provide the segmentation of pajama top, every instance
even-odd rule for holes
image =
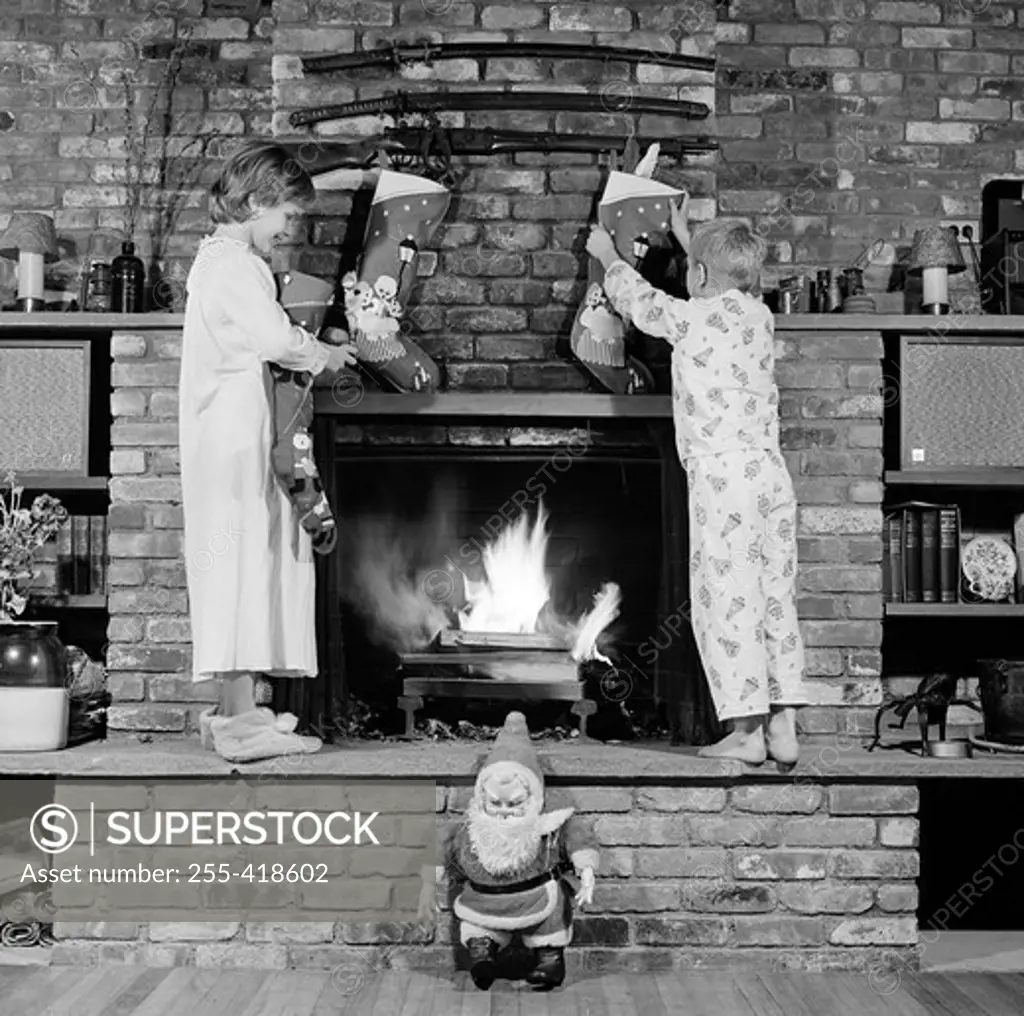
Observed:
[[[667,340],[672,346],[672,386],[677,447],[682,460],[721,453],[779,447],[778,392],[774,379],[774,321],[771,313],[761,300],[732,288],[716,298],[684,300],[672,297],[650,285],[627,263],[619,259],[610,266],[604,280],[605,291],[620,316],[632,320],[643,333]]]
[[[315,633],[315,575],[309,534],[302,529],[271,468],[270,362],[319,374],[328,362],[329,348],[290,322],[278,299],[271,269],[243,242],[216,236],[203,239],[188,277],[179,392],[179,431],[185,562],[193,646],[193,680],[203,681],[225,672],[249,671],[279,676],[316,676],[317,668]]]

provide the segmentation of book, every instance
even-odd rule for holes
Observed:
[[[89,547],[89,569],[90,573],[89,592],[94,594],[106,595],[106,517],[102,515],[91,515],[89,519],[90,538]]]
[[[884,541],[883,554],[884,561],[883,586],[886,602],[903,602],[902,526],[902,516],[899,512],[887,516],[883,537]]]
[[[921,601],[927,603],[939,602],[940,589],[939,584],[939,508],[923,508],[918,510],[920,518],[921,590]]]
[[[947,506],[939,508],[939,579],[940,603],[955,603],[959,600],[960,523],[959,508],[955,506]]]
[[[89,538],[90,532],[88,516],[75,515],[71,517],[73,574],[72,587],[68,592],[78,595],[90,593],[89,544]]]
[[[74,580],[74,562],[72,550],[72,534],[73,526],[72,519],[70,516],[59,530],[55,539],[56,547],[56,574],[55,591],[60,596],[66,596],[72,592]]]
[[[921,512],[915,507],[903,508],[903,544],[904,586],[905,602],[914,603],[922,601],[921,540]]]

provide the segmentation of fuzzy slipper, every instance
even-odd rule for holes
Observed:
[[[298,720],[292,713],[284,713],[277,716],[269,709],[260,707],[235,717],[218,717],[214,708],[203,713],[200,718],[201,743],[205,749],[212,750],[229,762],[252,762],[276,757],[316,753],[323,745],[318,738],[301,736],[294,733]]]

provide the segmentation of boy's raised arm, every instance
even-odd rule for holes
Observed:
[[[587,242],[587,251],[601,262],[605,270],[604,287],[605,293],[619,315],[625,320],[631,321],[645,334],[674,343],[684,340],[689,332],[693,314],[691,302],[670,296],[646,282],[639,273],[619,257],[611,237],[603,227],[594,225]]]

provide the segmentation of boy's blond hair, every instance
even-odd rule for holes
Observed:
[[[729,278],[741,292],[747,292],[757,285],[767,253],[767,242],[742,222],[723,220],[715,220],[702,225],[695,230],[691,239],[690,254],[694,261],[705,265],[708,270]]]
[[[210,213],[213,222],[219,224],[246,222],[258,208],[273,208],[290,201],[302,207],[311,204],[315,197],[315,190],[310,176],[294,156],[281,146],[265,142],[248,142],[237,150],[226,162],[218,179],[211,188]]]

